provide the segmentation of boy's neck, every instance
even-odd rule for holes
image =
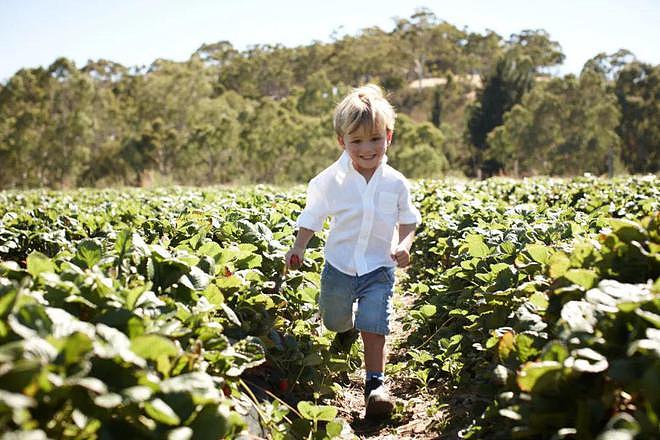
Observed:
[[[366,169],[358,167],[355,163],[352,163],[353,167],[358,173],[364,177],[367,183],[368,183],[375,173],[375,172],[377,168],[370,169]]]

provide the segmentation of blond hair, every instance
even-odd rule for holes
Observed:
[[[384,96],[382,90],[377,85],[370,84],[354,89],[336,106],[333,123],[335,131],[339,137],[352,133],[361,128],[373,131],[382,127],[389,131],[393,131],[396,117],[394,109]]]

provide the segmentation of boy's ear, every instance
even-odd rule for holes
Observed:
[[[337,135],[337,140],[339,144],[342,148],[345,147],[343,136]]]
[[[393,131],[391,130],[387,130],[387,134],[386,132],[388,147],[390,143],[391,144],[393,136]]]

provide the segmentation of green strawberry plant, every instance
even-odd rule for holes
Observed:
[[[315,241],[304,267],[288,276],[278,293],[269,288],[281,272],[283,254],[293,236],[294,220],[303,205],[299,193],[277,197],[268,192],[158,189],[152,191],[82,190],[66,193],[35,191],[1,193],[0,215],[0,432],[26,432],[56,438],[115,436],[126,432],[133,438],[230,438],[249,427],[285,437],[294,432],[328,432],[316,423],[306,425],[287,415],[298,400],[332,394],[332,377],[355,366],[356,353],[342,362],[329,353],[330,341],[320,325],[315,306],[322,241]],[[282,405],[272,403],[265,393],[280,394]],[[256,411],[256,422],[248,416]]]
[[[430,371],[428,381],[453,385],[455,391],[439,397],[440,403],[468,395],[474,403],[466,409],[467,415],[450,418],[450,428],[458,436],[478,438],[572,438],[591,438],[617,430],[649,438],[658,433],[657,352],[653,349],[657,332],[659,257],[658,215],[660,192],[654,176],[607,180],[586,177],[569,180],[531,180],[519,182],[495,179],[470,183],[421,182],[415,196],[421,208],[424,222],[419,231],[407,288],[419,295],[419,309],[410,314],[409,326],[415,329],[407,342],[416,349],[410,350],[410,361],[417,369]],[[435,313],[425,315],[422,311],[435,306]]]

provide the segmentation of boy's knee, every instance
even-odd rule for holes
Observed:
[[[322,317],[323,323],[326,328],[331,331],[339,333],[349,330],[353,327],[352,317],[343,317],[331,314],[323,314]]]

